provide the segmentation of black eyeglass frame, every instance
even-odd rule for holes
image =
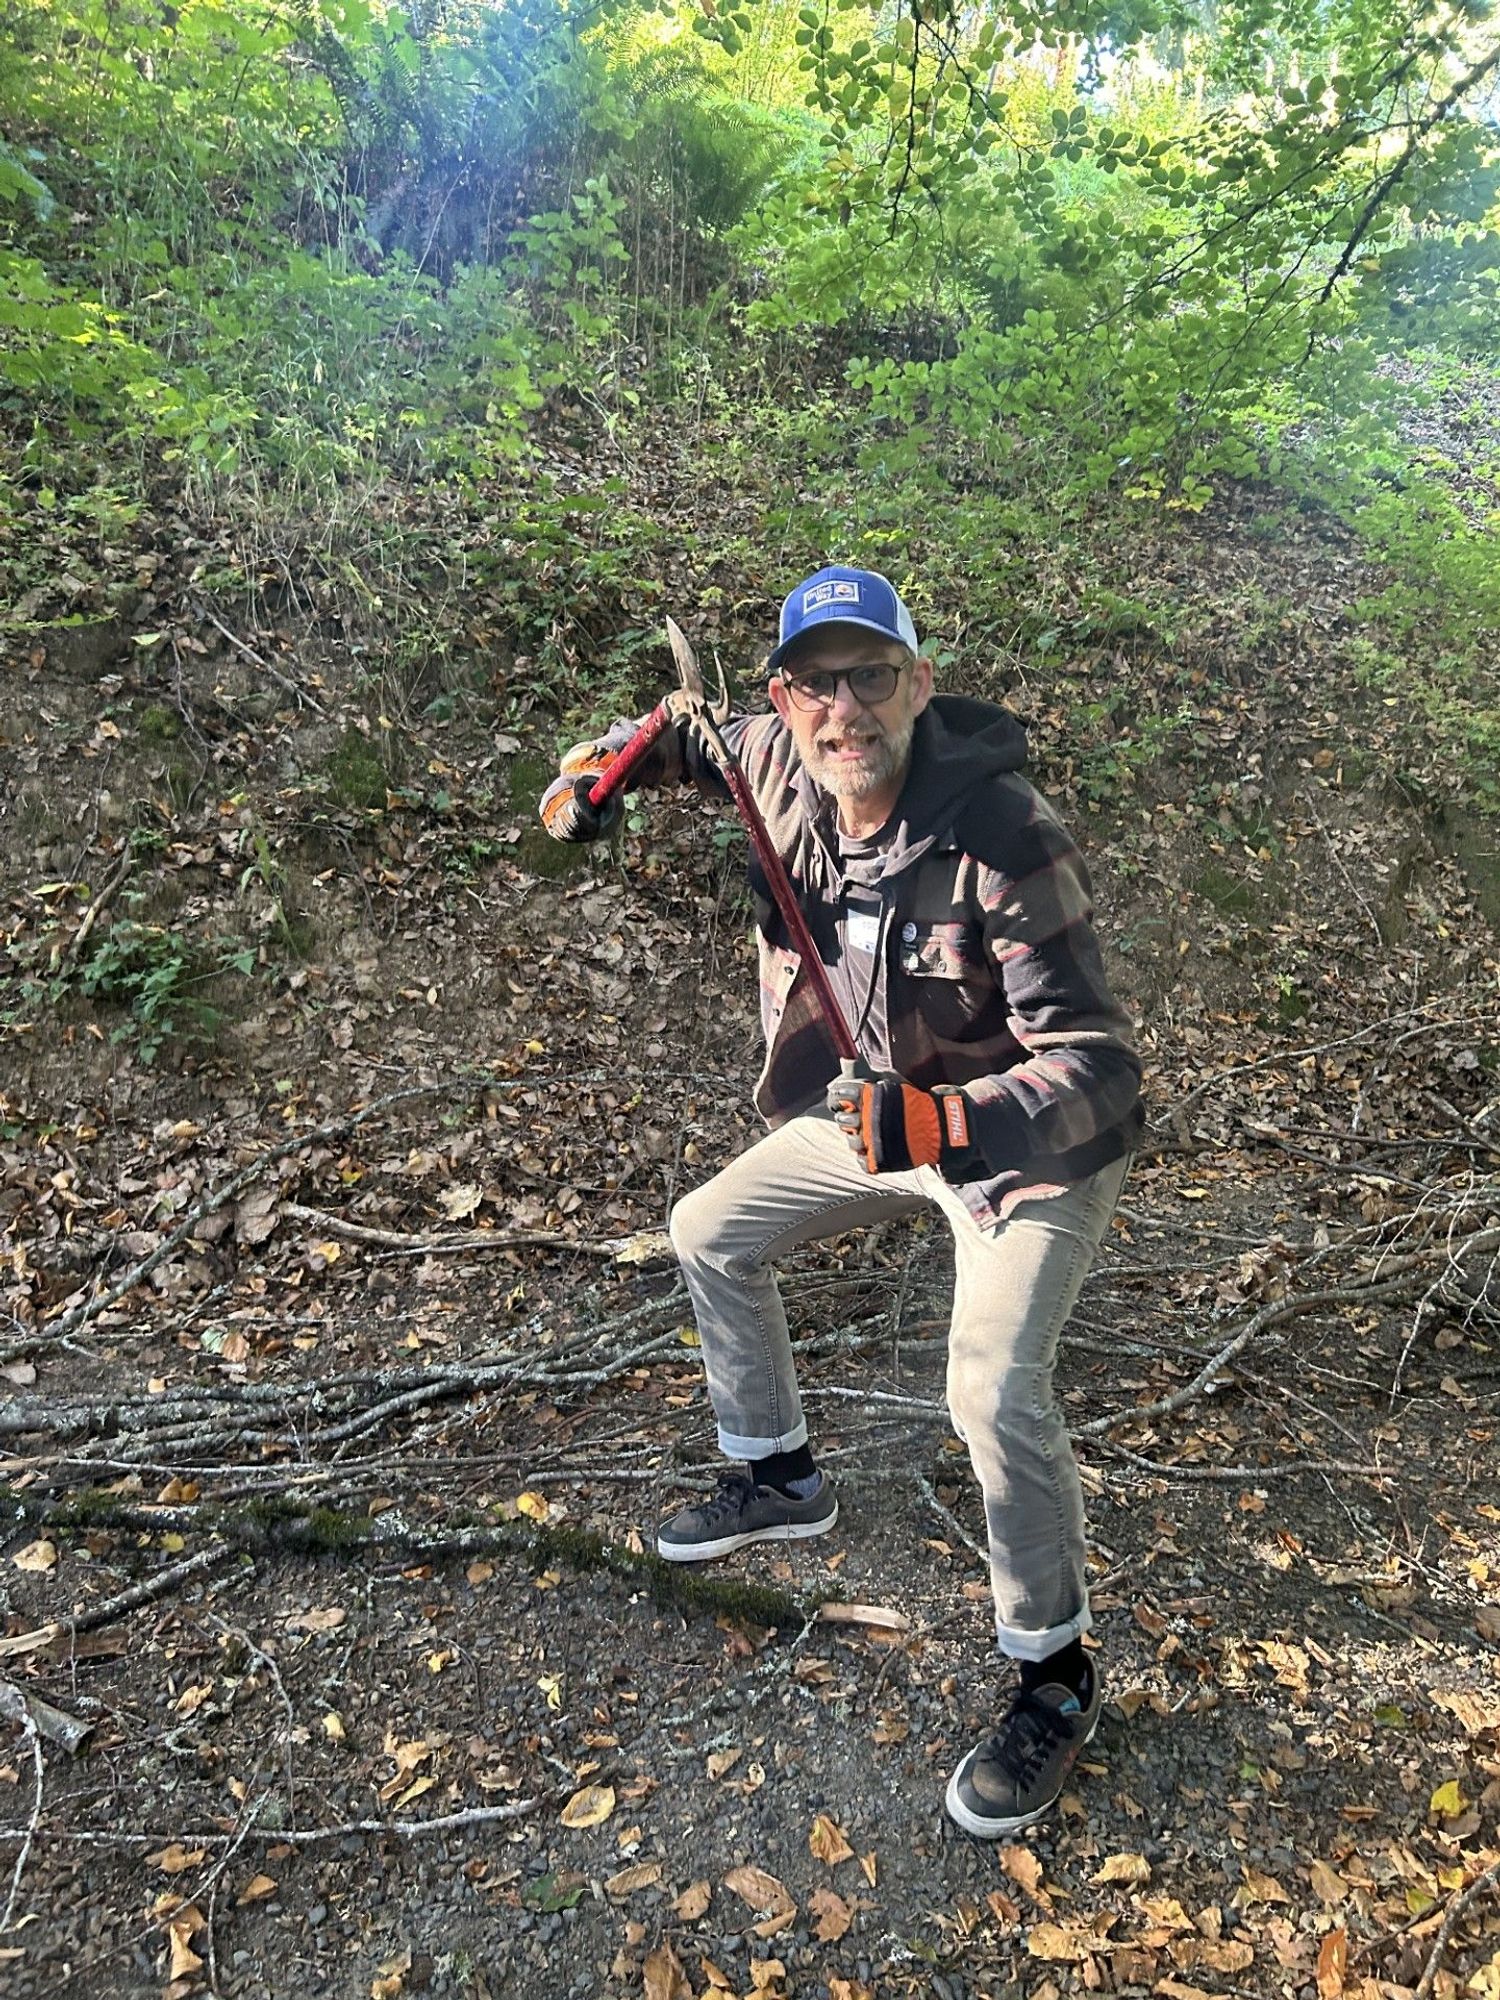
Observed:
[[[855,697],[863,707],[875,707],[892,698],[899,684],[900,677],[914,662],[907,660],[898,664],[887,662],[867,662],[846,668],[819,670],[799,675],[782,671],[779,677],[791,700],[806,713],[828,708],[836,701],[838,681],[846,681]],[[890,675],[889,685],[879,695],[863,692],[857,682],[857,677],[883,676]],[[813,682],[827,682],[827,694],[809,694]]]

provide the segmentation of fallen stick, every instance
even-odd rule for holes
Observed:
[[[284,675],[253,648],[234,633],[208,608],[203,606],[203,614],[236,651],[290,694],[299,705],[311,708],[316,714],[326,717],[327,711],[309,692]]]
[[[49,973],[55,977],[65,973],[88,939],[102,914],[108,908],[129,873],[135,855],[128,837],[124,850],[96,896],[92,899],[77,928],[65,944],[53,948],[49,961]]]
[[[356,1223],[334,1214],[295,1203],[285,1203],[281,1212],[331,1236],[398,1255],[443,1255],[534,1248],[557,1248],[614,1260],[632,1239],[587,1240],[549,1231],[508,1232],[485,1230],[426,1234],[391,1231]]]
[[[95,1725],[90,1722],[68,1715],[40,1697],[5,1679],[0,1679],[0,1718],[23,1726],[27,1717],[41,1735],[75,1757]]]
[[[1408,1295],[1415,1286],[1410,1275],[1384,1284],[1333,1288],[1277,1302],[1262,1309],[1216,1351],[1187,1385],[1173,1395],[1076,1426],[1075,1436],[1102,1436],[1126,1423],[1147,1420],[1176,1411],[1211,1390],[1230,1362],[1259,1334],[1279,1322],[1328,1305],[1361,1304]]]
[[[1215,1482],[1254,1484],[1260,1481],[1304,1474],[1335,1474],[1388,1482],[1394,1477],[1390,1470],[1377,1465],[1335,1460],[1300,1459],[1257,1466],[1246,1465],[1214,1466],[1162,1462],[1133,1451],[1107,1438],[1099,1438],[1097,1447],[1128,1463],[1161,1477]]]
[[[1445,1950],[1461,1918],[1479,1897],[1500,1882],[1500,1859],[1497,1859],[1450,1904],[1434,1942],[1419,1982],[1413,1993],[1413,2000],[1430,2000]]]
[[[4,1910],[0,1917],[0,1935],[10,1929],[26,1865],[34,1843],[40,1821],[45,1781],[45,1765],[42,1757],[40,1730],[28,1712],[23,1712],[21,1724],[33,1760],[34,1786],[32,1811],[25,1829],[6,1830],[0,1837],[20,1838],[22,1845],[16,1861]]]
[[[90,1845],[149,1846],[215,1846],[232,1839],[241,1844],[252,1837],[277,1844],[311,1846],[358,1835],[390,1836],[412,1838],[513,1821],[548,1804],[546,1797],[534,1797],[502,1805],[471,1808],[425,1820],[363,1820],[340,1823],[330,1827],[299,1830],[255,1826],[250,1834],[213,1829],[176,1830],[170,1833],[135,1831],[107,1831],[67,1827],[58,1829],[50,1837]],[[18,1829],[0,1829],[0,1842],[21,1837]]]
[[[234,1505],[143,1506],[95,1492],[84,1503],[50,1502],[27,1492],[14,1496],[22,1517],[44,1526],[194,1531],[215,1536],[214,1546],[70,1622],[0,1640],[0,1658],[36,1651],[63,1633],[108,1623],[123,1610],[162,1594],[195,1570],[228,1559],[234,1552],[361,1556],[378,1562],[396,1557],[446,1559],[493,1555],[524,1556],[539,1569],[561,1565],[580,1571],[603,1570],[650,1594],[663,1608],[732,1618],[781,1631],[795,1629],[817,1613],[786,1590],[736,1577],[711,1577],[646,1550],[636,1551],[586,1529],[527,1520],[456,1520],[427,1527],[407,1521],[396,1511],[375,1515],[302,1502],[277,1502],[272,1496]]]
[[[45,1648],[62,1639],[112,1623],[143,1605],[162,1597],[193,1576],[207,1571],[231,1559],[235,1551],[230,1545],[219,1545],[203,1550],[67,1621],[53,1621],[32,1631],[0,1638],[0,1658],[22,1657]],[[144,1515],[135,1524],[144,1525]]]

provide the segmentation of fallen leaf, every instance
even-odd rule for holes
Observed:
[[[186,1916],[173,1919],[169,1926],[170,1952],[169,1976],[171,1980],[185,1979],[201,1970],[204,1961],[191,1947],[190,1940],[197,1926]]]
[[[821,1941],[834,1942],[843,1937],[850,1927],[854,1914],[849,1904],[831,1888],[820,1887],[813,1890],[809,1898],[809,1909],[815,1916],[814,1934]]]
[[[1348,1886],[1340,1875],[1320,1859],[1314,1858],[1309,1865],[1310,1882],[1314,1892],[1323,1903],[1331,1905],[1341,1902],[1348,1892]]]
[[[386,1753],[392,1757],[396,1767],[394,1775],[379,1789],[378,1795],[382,1802],[389,1802],[407,1786],[412,1772],[432,1754],[432,1745],[425,1739],[415,1739],[398,1743],[388,1736],[385,1746]]]
[[[468,1566],[465,1573],[467,1582],[472,1586],[477,1587],[491,1580],[494,1575],[494,1565],[486,1561],[475,1561]]]
[[[877,1885],[877,1860],[875,1852],[871,1851],[859,1857],[859,1864],[868,1884],[873,1890]]]
[[[1095,1884],[1121,1882],[1139,1886],[1148,1883],[1151,1878],[1151,1866],[1143,1855],[1125,1852],[1109,1856],[1090,1879]]]
[[[997,1857],[1000,1870],[1031,1896],[1036,1897],[1042,1885],[1043,1875],[1042,1866],[1032,1850],[1020,1845],[1007,1845],[1000,1848]]]
[[[677,1916],[686,1922],[694,1922],[704,1914],[709,1906],[712,1894],[711,1884],[705,1879],[693,1881],[674,1901],[672,1907]]]
[[[246,1885],[237,1898],[237,1903],[242,1905],[266,1899],[275,1894],[278,1884],[274,1879],[262,1873],[258,1873]]]
[[[347,1732],[341,1715],[335,1711],[328,1711],[322,1718],[323,1731],[330,1740],[341,1743],[347,1741]]]
[[[1238,1940],[1223,1941],[1200,1938],[1180,1938],[1171,1941],[1167,1948],[1175,1964],[1183,1970],[1205,1967],[1223,1973],[1236,1973],[1246,1969],[1254,1962],[1254,1950],[1249,1944]]]
[[[1080,1934],[1055,1923],[1043,1922],[1031,1927],[1027,1934],[1027,1948],[1030,1955],[1052,1962],[1079,1962],[1091,1956],[1100,1941],[1093,1933]]]
[[[1306,1691],[1309,1661],[1307,1653],[1302,1647],[1277,1641],[1260,1642],[1258,1650],[1276,1673],[1277,1683],[1296,1691]]]
[[[573,1829],[585,1829],[600,1825],[611,1816],[616,1807],[616,1792],[610,1785],[587,1785],[574,1793],[562,1809],[561,1823]]]
[[[348,1614],[346,1608],[334,1606],[297,1612],[288,1616],[285,1622],[289,1629],[302,1629],[316,1634],[333,1630],[345,1623]]]
[[[829,1866],[834,1866],[853,1857],[853,1850],[838,1826],[826,1814],[818,1814],[813,1823],[809,1835],[809,1847],[814,1857]]]
[[[1500,1732],[1500,1704],[1468,1691],[1433,1690],[1430,1695],[1434,1705],[1453,1715],[1468,1735]]]
[[[147,1865],[157,1868],[168,1874],[178,1874],[198,1865],[204,1860],[206,1851],[202,1849],[187,1850],[178,1842],[172,1842],[166,1847],[147,1857]]]
[[[778,1959],[752,1960],[749,1967],[751,1978],[753,1996],[766,1996],[768,2000],[785,1980],[786,1974],[784,1962]]]
[[[446,1217],[452,1221],[460,1221],[472,1217],[480,1206],[483,1196],[481,1188],[475,1183],[459,1183],[438,1192],[437,1200]]]
[[[662,1865],[657,1862],[646,1862],[629,1867],[606,1879],[604,1887],[611,1896],[623,1897],[659,1883],[662,1875]]]
[[[716,1781],[720,1779],[738,1763],[744,1752],[739,1748],[731,1748],[726,1750],[712,1753],[708,1756],[706,1764],[707,1774],[710,1780]]]
[[[833,1977],[828,1980],[829,2000],[876,2000],[875,1989],[867,1984],[858,1980]]]
[[[657,1230],[643,1230],[629,1237],[619,1244],[614,1253],[614,1260],[617,1264],[638,1267],[657,1261],[669,1262],[676,1258],[670,1239],[666,1232]]]
[[[693,1994],[682,1965],[669,1941],[665,1941],[647,1956],[644,1969],[644,2000],[693,2000]]]
[[[905,1614],[891,1608],[857,1603],[824,1602],[820,1607],[817,1616],[819,1621],[837,1624],[850,1624],[904,1633],[910,1630],[910,1621]]]
[[[190,1716],[208,1700],[213,1692],[213,1682],[204,1682],[188,1687],[174,1704],[175,1713],[185,1716]]]
[[[247,1195],[235,1204],[233,1220],[235,1237],[240,1244],[253,1248],[265,1242],[275,1231],[279,1218],[279,1210],[275,1194],[262,1189]]]
[[[789,1925],[795,1919],[797,1906],[784,1885],[775,1877],[751,1864],[731,1870],[724,1878],[724,1886],[739,1897],[763,1919],[752,1927],[758,1935],[768,1937]]]
[[[48,1539],[41,1538],[23,1547],[12,1558],[15,1567],[25,1572],[40,1573],[49,1572],[57,1566],[58,1552],[54,1543]]]
[[[1324,1936],[1319,1949],[1316,1973],[1316,1982],[1319,2000],[1339,2000],[1344,1991],[1348,1954],[1347,1932],[1341,1927],[1331,1931]]]
[[[1468,1803],[1455,1780],[1449,1780],[1434,1791],[1430,1801],[1430,1811],[1448,1819],[1457,1818],[1465,1811]]]
[[[1135,1943],[1154,1949],[1169,1942],[1175,1934],[1194,1932],[1193,1921],[1175,1897],[1140,1898],[1140,1912],[1150,1920],[1151,1929]]]
[[[1244,1867],[1245,1883],[1244,1889],[1236,1893],[1236,1900],[1248,1903],[1260,1902],[1289,1904],[1291,1899],[1283,1887],[1274,1877],[1246,1863]]]
[[[548,1514],[548,1503],[543,1496],[533,1491],[527,1490],[518,1495],[514,1504],[518,1512],[538,1522],[544,1522]]]

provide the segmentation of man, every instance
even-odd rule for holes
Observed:
[[[908,610],[888,580],[869,571],[834,565],[809,578],[785,599],[769,665],[771,713],[726,724],[845,1011],[869,1080],[844,1080],[809,982],[757,871],[765,1064],[754,1096],[772,1131],[673,1209],[670,1229],[695,1309],[721,1450],[734,1462],[713,1498],[663,1522],[656,1546],[669,1561],[703,1561],[760,1541],[821,1536],[835,1524],[838,1503],[810,1448],[773,1261],[796,1244],[935,1205],[951,1224],[957,1256],[946,1396],[984,1494],[999,1646],[1018,1666],[1019,1685],[1003,1716],[956,1768],[945,1795],[951,1817],[975,1835],[998,1838],[1045,1815],[1098,1721],[1101,1677],[1080,1643],[1089,1626],[1081,1485],[1052,1385],[1059,1336],[1110,1218],[1140,1126],[1138,1060],[1101,966],[1083,861],[1048,806],[1020,775],[1025,735],[1005,709],[966,697],[937,695]],[[557,838],[587,840],[607,830],[585,796],[594,775],[630,733],[620,724],[601,742],[570,751],[540,810]],[[714,784],[714,773],[694,744],[668,733],[643,782]]]

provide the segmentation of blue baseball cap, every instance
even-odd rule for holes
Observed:
[[[806,633],[823,625],[837,623],[861,626],[908,647],[915,655],[920,650],[912,616],[892,584],[877,572],[833,564],[810,576],[786,597],[781,607],[778,644],[768,657],[768,671],[777,673],[789,649]]]

